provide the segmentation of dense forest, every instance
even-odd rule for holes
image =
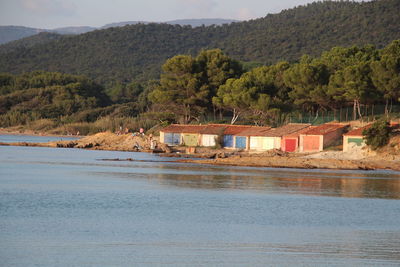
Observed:
[[[2,54],[9,53],[15,51],[19,51],[27,49],[32,47],[50,42],[56,40],[61,39],[63,35],[56,33],[44,32],[40,32],[40,33],[24,38],[14,41],[9,42],[0,46],[0,50]]]
[[[317,2],[246,22],[239,22],[221,26],[196,27],[162,24],[140,24],[94,31],[76,36],[43,36],[38,39],[16,41],[10,46],[0,46],[0,71],[17,74],[36,70],[51,71],[84,75],[103,85],[109,87],[118,83],[142,82],[158,78],[162,65],[167,59],[179,54],[196,55],[203,49],[219,48],[234,59],[256,65],[273,64],[283,60],[293,63],[304,54],[315,56],[336,46],[346,46],[372,44],[379,48],[384,47],[393,40],[400,38],[400,0],[380,0],[369,2],[333,1]]]
[[[34,28],[19,26],[0,26],[0,44],[4,44],[24,38],[26,38],[24,41],[25,44],[29,42],[30,38],[40,33],[51,33],[63,35],[73,35],[80,34],[100,29],[105,29],[113,27],[122,27],[122,26],[138,24],[142,23],[147,24],[151,22],[133,21],[124,21],[120,22],[110,23],[97,28],[88,26],[76,26],[64,27],[52,29],[44,29]],[[203,25],[207,26],[214,25],[219,25],[228,24],[236,21],[237,20],[223,19],[180,19],[176,20],[162,22],[158,22],[161,23],[184,26],[185,25],[189,25],[193,27],[198,27]]]
[[[395,40],[381,50],[371,45],[344,47],[335,47],[316,57],[304,55],[294,63],[283,61],[246,70],[240,62],[228,56],[221,49],[202,50],[196,56],[179,54],[164,61],[159,79],[140,83],[134,81],[127,84],[119,83],[112,87],[107,88],[83,76],[37,71],[20,75],[0,74],[0,127],[7,127],[23,124],[39,130],[53,129],[55,133],[80,132],[85,134],[105,130],[113,130],[122,125],[134,129],[141,127],[150,128],[154,126],[173,122],[188,123],[218,122],[255,124],[276,126],[300,114],[309,113],[316,117],[325,112],[333,112],[342,118],[341,114],[344,109],[353,111],[345,120],[362,119],[379,114],[376,107],[384,106],[384,114],[389,115],[400,103],[400,40]]]

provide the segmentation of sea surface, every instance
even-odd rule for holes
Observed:
[[[386,171],[353,171],[223,167],[176,163],[169,158],[162,158],[152,154],[53,148],[0,146],[0,266],[290,266],[400,266],[400,172]],[[123,159],[131,158],[138,161],[109,161],[116,158]],[[9,137],[0,136],[0,143]]]
[[[17,135],[12,134],[8,135],[0,135],[0,142],[7,143],[21,142],[36,143],[44,143],[54,141],[60,141],[75,140],[80,138],[81,137],[74,136],[68,137],[70,136],[37,136],[21,135]]]

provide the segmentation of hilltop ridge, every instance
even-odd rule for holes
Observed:
[[[105,29],[113,27],[122,27],[128,25],[142,24],[157,23],[162,23],[174,25],[180,25],[182,26],[189,25],[193,27],[216,25],[220,25],[227,24],[234,22],[238,22],[237,20],[223,19],[216,18],[214,19],[181,19],[162,22],[134,21],[128,21],[118,22],[106,24],[100,27],[81,26],[77,26],[61,27],[53,29],[46,29],[36,28],[21,26],[0,26],[0,44],[5,44],[14,41],[33,36],[43,32],[55,33],[56,34],[71,35],[81,34],[100,29]]]
[[[264,64],[271,64],[281,60],[296,61],[304,54],[315,56],[335,46],[347,46],[372,44],[380,48],[400,37],[400,0],[381,0],[361,3],[344,1],[336,2],[330,1],[318,2],[283,11],[278,14],[269,15],[259,19],[219,26],[197,27],[163,24],[139,24],[93,31],[75,36],[64,36],[58,39],[29,47],[19,47],[12,51],[0,47],[0,72],[20,73],[35,70],[56,71],[86,75],[101,83],[112,79],[123,82],[135,80],[145,80],[156,78],[160,72],[160,66],[167,59],[178,54],[195,54],[203,49],[220,48],[232,58],[243,61],[252,61]]]

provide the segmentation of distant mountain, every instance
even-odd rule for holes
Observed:
[[[201,49],[220,48],[230,56],[236,60],[259,62],[265,64],[274,63],[281,60],[296,61],[304,54],[317,55],[336,46],[347,46],[372,44],[380,48],[396,39],[400,39],[400,0],[379,0],[368,2],[336,1],[316,2],[254,20],[213,27],[184,27],[179,25],[159,24],[154,23],[130,25],[93,31],[81,35],[65,36],[56,40],[34,45],[28,48],[19,48],[10,52],[1,52],[3,46],[0,46],[0,72],[18,73],[35,70],[57,71],[75,74],[84,74],[100,82],[142,80],[159,77],[160,67],[168,58],[180,54],[197,54]]]
[[[129,21],[114,23],[107,24],[101,27],[101,29],[106,29],[112,27],[122,27],[128,25],[142,24],[157,23],[164,23],[174,25],[179,25],[183,26],[188,25],[194,27],[204,26],[217,25],[229,24],[233,22],[239,22],[238,20],[222,19],[214,18],[216,19],[186,19],[174,20],[163,22],[159,22],[137,21]]]
[[[126,21],[122,22],[119,22],[107,24],[99,28],[101,29],[105,29],[113,27],[122,27],[128,25],[143,24],[147,24],[150,22],[142,21]]]
[[[45,30],[47,31],[56,33],[61,34],[80,34],[95,30],[98,28],[86,26],[76,26],[74,27],[66,27],[58,28],[50,30]]]
[[[20,26],[0,26],[0,44],[1,44],[5,43],[24,38],[25,37],[31,36],[39,33],[44,31],[46,30],[40,29],[32,28]]]
[[[0,54],[5,53],[9,53],[15,51],[20,51],[24,49],[27,49],[40,44],[45,44],[45,43],[60,39],[64,36],[62,35],[57,33],[47,32],[40,32],[40,33],[30,36],[17,40],[6,43],[2,45],[0,45]]]
[[[180,20],[174,20],[165,22],[165,23],[175,25],[179,25],[183,26],[185,25],[189,25],[193,27],[205,26],[218,25],[229,24],[233,22],[239,22],[238,20],[220,19],[182,19]]]
[[[51,32],[61,34],[80,34],[89,32],[98,29],[106,29],[112,27],[122,27],[127,25],[144,24],[154,23],[155,22],[133,21],[126,21],[124,22],[110,23],[98,28],[94,27],[84,26],[76,26],[66,27],[51,29],[41,29],[18,26],[0,26],[0,44],[2,44],[27,37],[37,34],[41,32]],[[161,23],[182,25],[189,25],[193,27],[196,27],[204,25],[206,26],[213,25],[219,25],[228,24],[232,22],[237,22],[236,20],[220,19],[187,19],[183,20],[176,20],[164,22],[159,22]]]
[[[74,27],[67,27],[52,29],[42,29],[34,28],[19,26],[0,26],[0,44],[3,44],[17,40],[35,35],[39,33],[45,32],[49,32],[61,34],[80,34],[88,32],[97,29],[93,27],[82,26]],[[39,39],[42,37],[38,37]]]

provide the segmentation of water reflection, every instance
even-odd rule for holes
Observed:
[[[229,167],[161,162],[153,155],[115,152],[23,147],[0,147],[0,258],[4,266],[71,266],[71,261],[77,266],[141,266],[145,265],[198,266],[400,266],[400,210],[399,199],[400,173],[392,172],[341,171]],[[138,162],[98,161],[103,158],[124,158],[133,157],[143,161]],[[303,197],[307,195],[333,197]]]
[[[237,169],[220,169],[214,174],[203,174],[193,169],[191,170],[196,173],[190,174],[170,173],[161,171],[149,178],[156,178],[161,184],[179,187],[197,188],[206,189],[227,189],[250,190],[278,193],[301,194],[319,196],[330,196],[360,198],[375,198],[400,199],[400,175],[393,173],[376,173],[359,171],[349,172],[351,171],[310,172],[303,170],[294,170],[272,169],[265,170]],[[158,166],[162,169],[172,167],[170,166]],[[173,167],[180,169],[176,166]]]

